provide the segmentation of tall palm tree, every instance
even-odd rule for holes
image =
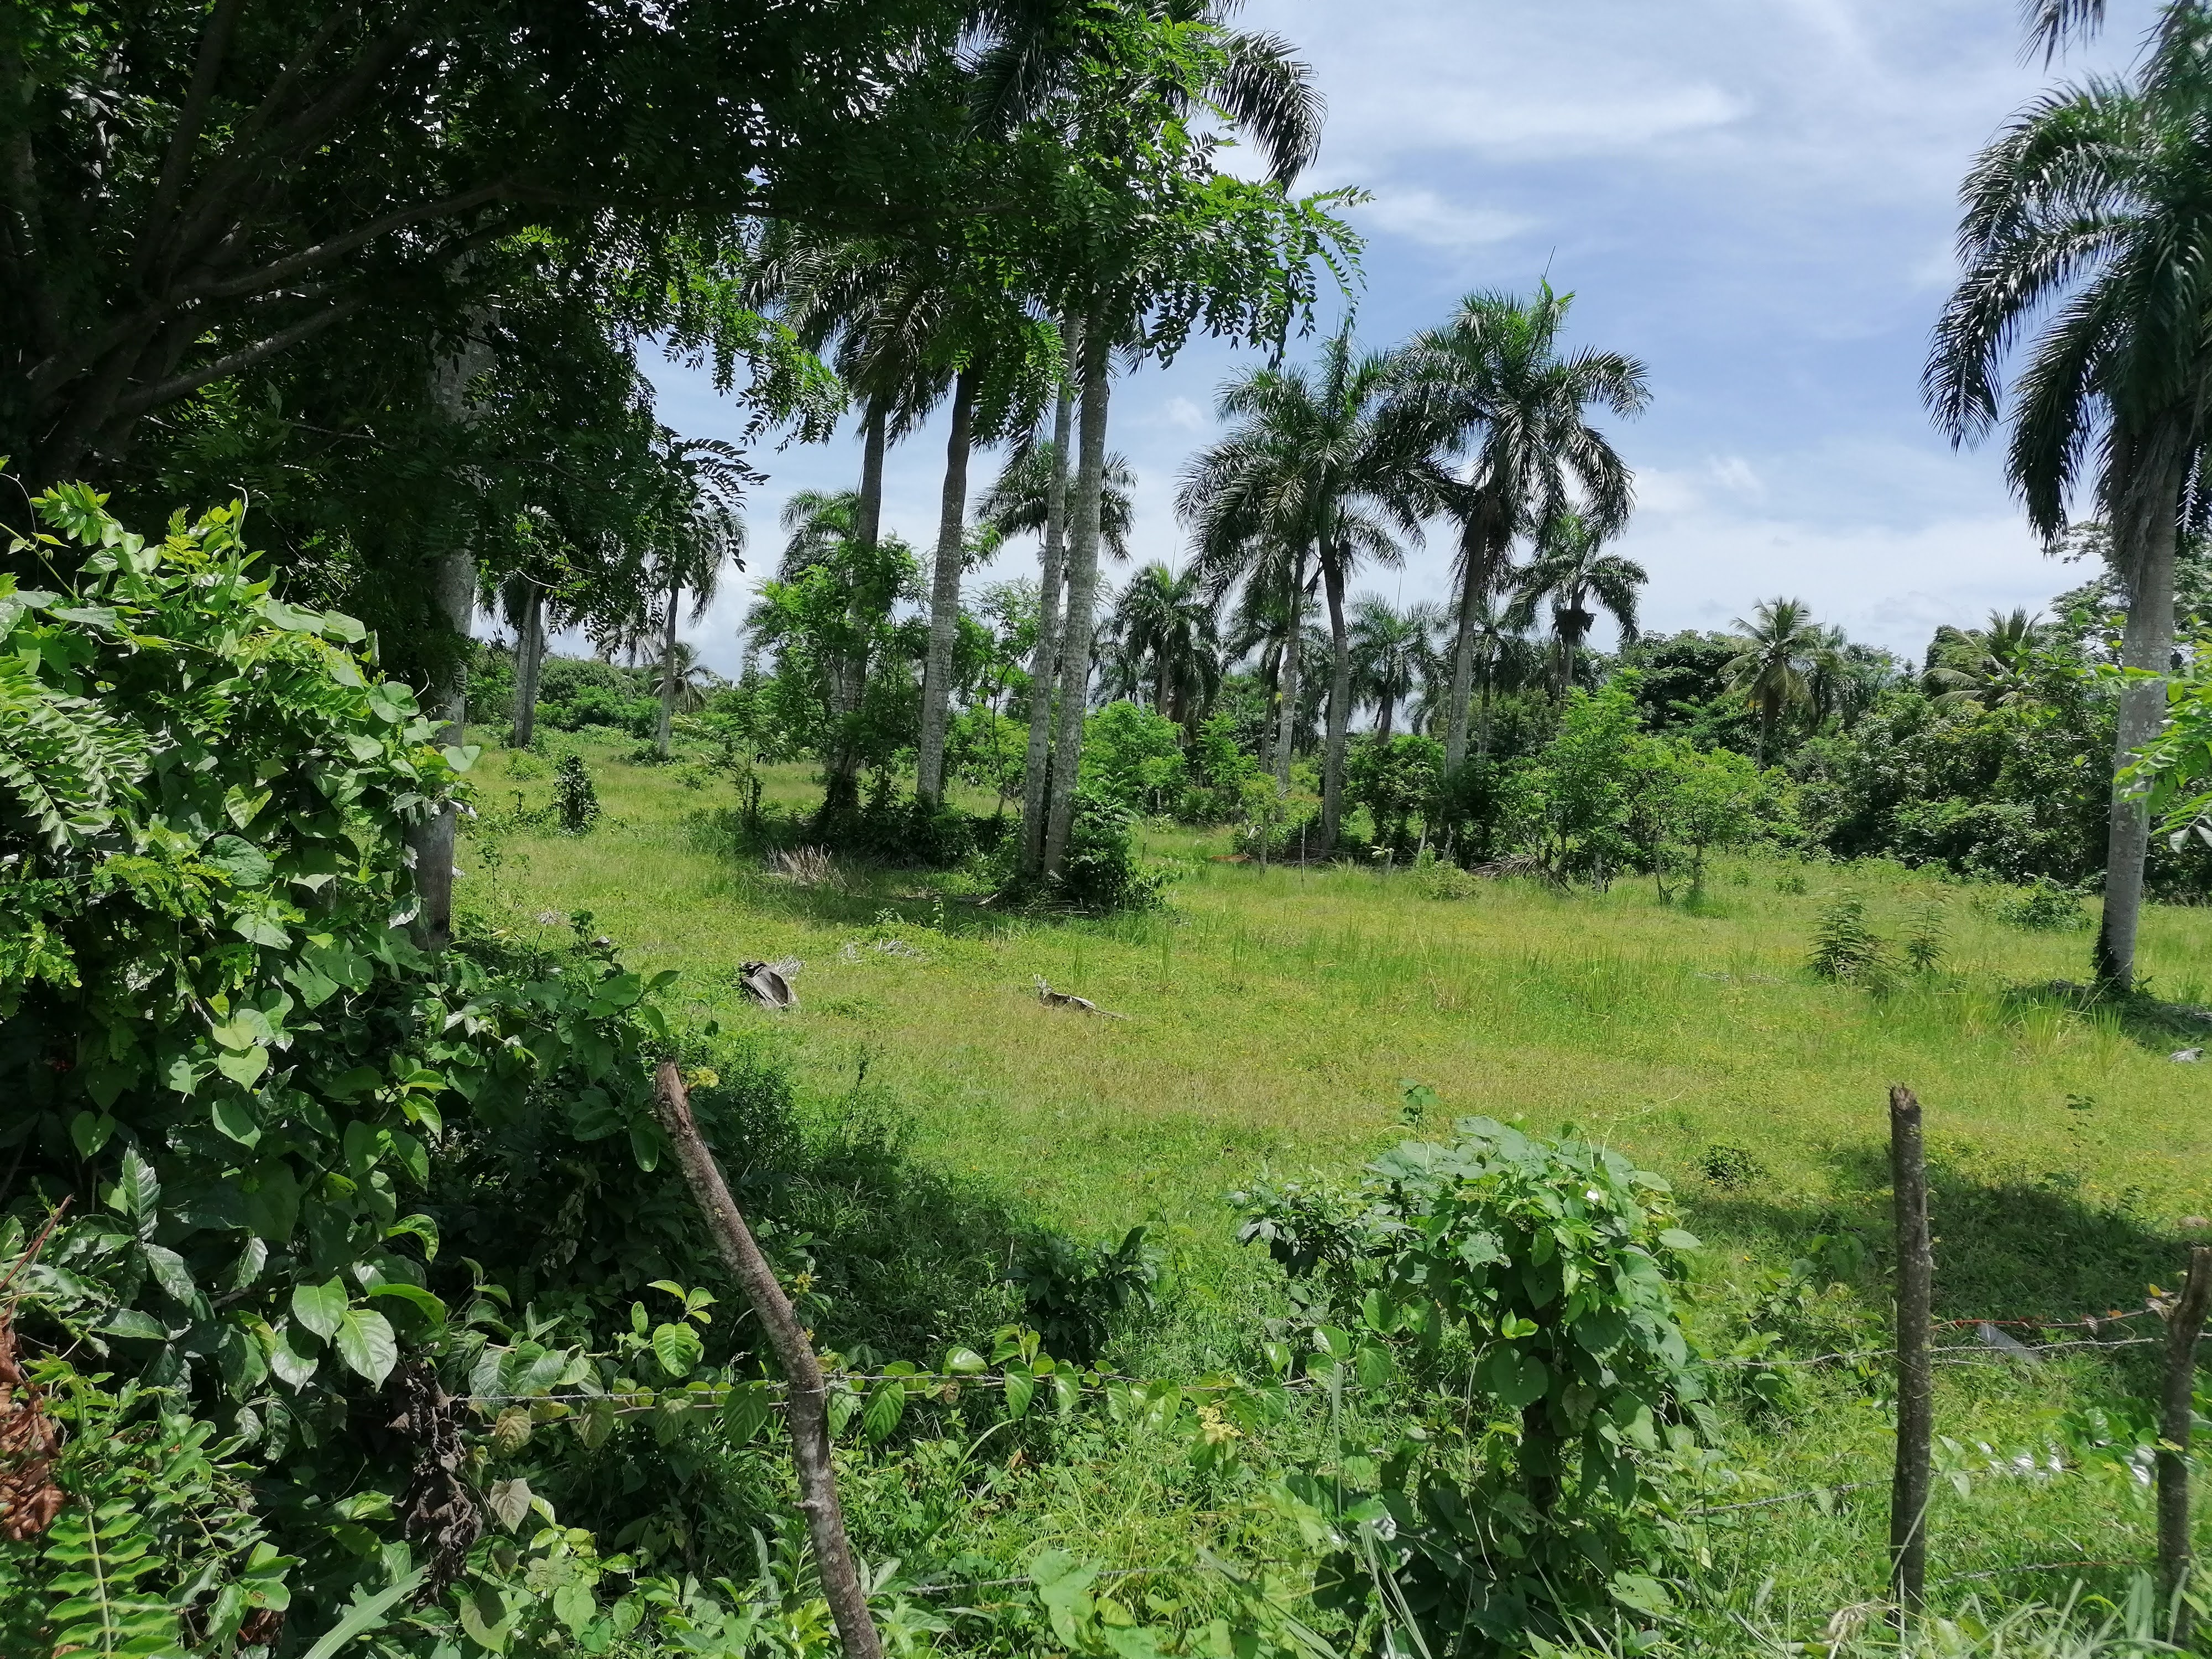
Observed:
[[[1984,629],[1962,630],[1947,625],[1938,630],[1922,684],[1938,708],[1977,712],[1990,708],[2015,706],[2038,701],[2037,670],[2042,623],[2022,607],[2006,614],[1992,611]]]
[[[1192,726],[1219,686],[1221,654],[1213,606],[1200,573],[1193,568],[1176,574],[1163,562],[1154,562],[1137,571],[1118,599],[1109,624],[1135,673],[1151,679],[1155,712],[1184,726]]]
[[[1304,592],[1293,592],[1291,559],[1261,556],[1245,577],[1224,650],[1232,662],[1255,654],[1271,715],[1262,739],[1262,765],[1275,774],[1280,791],[1288,792],[1298,664],[1302,653],[1298,623],[1312,600],[1310,579]]]
[[[1959,443],[1978,440],[2000,419],[2006,361],[2024,336],[2026,360],[2013,378],[2006,473],[2035,528],[2052,544],[2066,532],[2069,503],[2094,472],[2094,499],[2112,527],[2112,562],[2128,601],[2121,662],[2140,674],[2121,688],[2107,839],[2104,914],[2095,953],[2100,980],[2123,988],[2133,982],[2149,821],[2142,796],[2119,782],[2122,769],[2161,723],[2173,641],[2173,573],[2178,527],[2205,507],[2204,447],[2212,397],[2212,17],[2199,5],[2168,6],[2134,86],[2103,80],[2056,90],[2025,112],[1978,157],[1962,189],[1961,276],[1937,327],[1923,384],[1937,422]],[[2039,21],[2048,40],[2092,17],[2097,7],[2052,0]]]
[[[692,623],[702,622],[717,594],[721,572],[732,562],[741,568],[747,538],[741,507],[744,484],[757,478],[732,447],[719,440],[678,439],[665,433],[663,446],[672,499],[659,530],[662,542],[653,565],[664,596],[656,749],[664,758],[669,753],[678,682],[674,673],[678,617],[687,591],[691,601]]]
[[[1518,578],[1515,599],[1508,613],[1508,626],[1524,628],[1531,623],[1540,604],[1549,599],[1559,654],[1560,696],[1574,689],[1577,653],[1596,619],[1592,603],[1613,617],[1625,644],[1634,641],[1638,630],[1638,591],[1649,579],[1642,564],[1603,549],[1604,538],[1595,522],[1576,512],[1557,515],[1543,531],[1534,558]]]
[[[1422,602],[1401,611],[1379,596],[1370,594],[1354,603],[1350,629],[1355,699],[1376,707],[1376,736],[1386,743],[1391,738],[1395,710],[1415,696],[1435,658],[1435,639],[1444,617],[1437,606]]]
[[[708,690],[723,683],[719,676],[703,662],[696,647],[686,641],[678,641],[655,668],[655,690],[666,706],[679,713],[695,713],[705,704]]]
[[[1779,598],[1757,605],[1752,620],[1739,618],[1732,623],[1742,649],[1723,669],[1728,690],[1745,696],[1756,707],[1760,720],[1760,761],[1764,766],[1771,758],[1774,733],[1784,714],[1810,705],[1814,675],[1834,652],[1826,630],[1815,623],[1802,600]]]
[[[1321,838],[1323,851],[1333,846],[1341,817],[1344,751],[1351,706],[1352,657],[1346,600],[1349,580],[1363,557],[1386,565],[1401,562],[1392,529],[1418,539],[1423,516],[1437,503],[1423,427],[1413,408],[1393,400],[1396,369],[1389,354],[1359,352],[1346,325],[1324,347],[1312,367],[1268,367],[1251,370],[1224,385],[1217,400],[1219,415],[1237,424],[1187,465],[1178,495],[1178,514],[1194,531],[1201,562],[1217,585],[1270,547],[1305,549],[1319,577],[1328,610],[1332,668],[1325,737]]]
[[[1529,298],[1492,291],[1468,295],[1450,322],[1416,336],[1403,357],[1404,398],[1424,413],[1440,457],[1467,459],[1443,502],[1458,526],[1456,626],[1446,743],[1448,771],[1464,760],[1478,620],[1486,599],[1504,591],[1511,544],[1575,505],[1608,535],[1625,523],[1632,501],[1632,476],[1610,442],[1589,419],[1593,408],[1626,417],[1639,414],[1650,400],[1645,368],[1632,356],[1585,349],[1562,355],[1559,341],[1574,295],[1555,292],[1547,282]]]

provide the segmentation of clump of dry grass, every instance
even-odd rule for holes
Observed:
[[[767,859],[768,873],[802,887],[823,887],[842,891],[848,885],[827,849],[818,846],[803,846],[774,850]]]

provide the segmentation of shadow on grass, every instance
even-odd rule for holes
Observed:
[[[2111,1021],[2116,1029],[2136,1045],[2154,1053],[2169,1054],[2185,1047],[2199,1046],[2212,1037],[2212,1012],[2191,1005],[2162,1000],[2148,992],[2113,993],[2091,984],[2060,980],[2008,988],[2001,1000],[2008,1015],[2039,1009],[2056,1009]]]
[[[2158,1226],[2128,1204],[2112,1205],[2085,1200],[2058,1175],[2037,1179],[2024,1174],[1978,1174],[1934,1163],[1929,1167],[1930,1221],[1936,1242],[1935,1313],[1937,1319],[2069,1320],[2143,1308],[2148,1284],[2173,1285],[2185,1276],[2189,1246],[2203,1241]],[[1685,1191],[1686,1208],[1713,1231],[1751,1243],[1771,1239],[1794,1253],[1815,1234],[1850,1233],[1864,1246],[1867,1263],[1856,1288],[1886,1316],[1893,1255],[1887,1150],[1864,1146],[1838,1153],[1836,1162],[1841,1196],[1825,1206],[1762,1200],[1755,1192]]]

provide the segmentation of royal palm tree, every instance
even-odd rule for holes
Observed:
[[[1155,562],[1137,571],[1116,602],[1109,624],[1121,651],[1127,655],[1132,676],[1151,680],[1155,712],[1184,726],[1193,725],[1219,685],[1221,655],[1213,605],[1196,569],[1172,572],[1165,563]]]
[[[1603,550],[1603,537],[1595,521],[1571,511],[1556,517],[1544,530],[1534,558],[1518,578],[1515,599],[1508,612],[1507,626],[1524,629],[1534,621],[1538,608],[1548,599],[1559,655],[1560,696],[1565,696],[1575,685],[1576,654],[1596,619],[1593,603],[1615,619],[1624,643],[1632,643],[1638,634],[1638,591],[1649,579],[1641,563]]]
[[[1733,623],[1741,649],[1722,670],[1728,690],[1746,696],[1758,710],[1760,724],[1760,762],[1765,765],[1771,758],[1774,734],[1784,714],[1811,704],[1814,676],[1834,653],[1827,631],[1816,623],[1802,600],[1779,598],[1757,605],[1752,620],[1739,618]]]
[[[672,500],[659,532],[662,542],[652,564],[662,597],[662,635],[659,663],[660,705],[656,733],[657,751],[665,758],[670,750],[677,680],[673,673],[679,612],[688,592],[693,623],[702,622],[716,596],[722,571],[733,562],[741,568],[747,529],[741,508],[744,487],[758,477],[731,446],[719,440],[678,439],[663,434]]]
[[[1437,659],[1436,641],[1443,615],[1434,605],[1421,603],[1401,611],[1378,595],[1365,595],[1354,605],[1350,628],[1355,700],[1376,708],[1376,737],[1388,743],[1398,707],[1413,697]]]
[[[2135,85],[2102,80],[2054,91],[2024,112],[1978,157],[1962,189],[1961,276],[1937,327],[1923,384],[1937,422],[1959,443],[1982,438],[2006,410],[2002,380],[2013,346],[2024,341],[2026,360],[2013,378],[2006,472],[2033,526],[2053,545],[2067,531],[2069,504],[2085,484],[2111,527],[2112,564],[2128,602],[2121,662],[2140,674],[2120,689],[2108,830],[2103,920],[2095,951],[2099,979],[2118,988],[2132,984],[2149,822],[2142,794],[2120,782],[2123,769],[2161,723],[2173,641],[2173,573],[2178,527],[2203,507],[2206,416],[2212,408],[2212,15],[2197,5],[2168,6]],[[2041,20],[2048,40],[2093,15],[2096,7],[2053,2]]]
[[[1200,562],[1218,588],[1273,553],[1301,549],[1318,574],[1328,611],[1332,671],[1326,724],[1321,838],[1323,851],[1333,846],[1340,818],[1344,754],[1352,694],[1346,588],[1361,559],[1392,565],[1401,559],[1391,530],[1418,538],[1422,516],[1437,504],[1419,412],[1391,399],[1396,370],[1389,355],[1358,351],[1347,325],[1326,343],[1314,366],[1258,368],[1228,382],[1217,398],[1219,416],[1237,424],[1188,464],[1178,493],[1178,514],[1194,532]],[[1295,552],[1288,578],[1293,592],[1304,586]]]
[[[1631,475],[1612,445],[1589,418],[1594,408],[1626,417],[1640,413],[1650,399],[1644,366],[1632,356],[1584,349],[1562,355],[1560,337],[1573,296],[1555,292],[1547,283],[1529,299],[1494,291],[1471,294],[1449,324],[1418,334],[1401,357],[1402,398],[1422,412],[1440,458],[1466,460],[1441,499],[1457,525],[1455,631],[1446,742],[1447,771],[1464,760],[1479,618],[1486,600],[1505,590],[1510,550],[1516,535],[1533,534],[1573,505],[1607,535],[1625,525],[1632,501]]]

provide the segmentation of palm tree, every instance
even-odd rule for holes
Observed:
[[[1938,708],[1977,713],[1990,708],[2016,706],[2038,700],[2037,671],[2041,623],[2023,607],[2007,614],[1991,611],[1985,629],[1961,630],[1947,625],[1938,629],[1922,683]]]
[[[695,713],[704,705],[709,690],[723,684],[721,678],[702,662],[696,647],[688,642],[678,641],[656,667],[655,693],[663,699],[664,706],[685,714]]]
[[[1012,446],[997,480],[976,505],[975,518],[1006,538],[1024,534],[1044,535],[1048,528],[1050,482],[1054,471],[1054,447],[1052,440],[1033,433]],[[1133,491],[1138,480],[1124,456],[1109,453],[1103,468],[1100,532],[1102,546],[1115,561],[1126,561],[1129,554],[1128,538],[1133,527]]]
[[[1304,550],[1319,574],[1328,609],[1332,667],[1325,738],[1321,837],[1323,851],[1334,845],[1341,812],[1344,751],[1351,706],[1352,656],[1345,599],[1349,580],[1363,557],[1387,565],[1401,561],[1390,527],[1418,539],[1422,516],[1437,501],[1426,457],[1426,434],[1411,407],[1391,400],[1397,371],[1389,355],[1358,351],[1347,325],[1328,341],[1312,368],[1267,367],[1252,370],[1224,385],[1217,401],[1221,417],[1239,422],[1187,465],[1178,494],[1178,514],[1194,530],[1202,563],[1217,588],[1272,550]],[[1293,592],[1302,586],[1294,553],[1290,577]]]
[[[1814,675],[1834,653],[1826,631],[1814,622],[1808,608],[1801,600],[1780,598],[1758,605],[1752,620],[1736,619],[1733,624],[1743,649],[1723,668],[1727,690],[1747,696],[1757,708],[1760,721],[1760,760],[1763,766],[1770,761],[1774,732],[1784,714],[1810,705]]]
[[[1193,568],[1178,574],[1157,562],[1139,570],[1121,593],[1109,623],[1133,672],[1152,680],[1155,712],[1187,727],[1193,725],[1219,685],[1221,654],[1212,604],[1207,597],[1200,574]]]
[[[1350,629],[1355,698],[1376,708],[1376,735],[1382,743],[1390,740],[1396,707],[1412,698],[1427,677],[1436,658],[1435,640],[1444,618],[1438,607],[1424,602],[1401,611],[1377,595],[1366,595],[1354,605]]]
[[[1559,515],[1546,528],[1534,558],[1518,580],[1516,597],[1509,612],[1509,626],[1527,627],[1541,603],[1549,599],[1559,653],[1562,697],[1575,686],[1575,655],[1597,617],[1589,606],[1592,602],[1614,618],[1625,644],[1637,638],[1638,589],[1649,580],[1642,565],[1619,554],[1601,551],[1604,538],[1595,522],[1571,511]]]
[[[2069,501],[2094,467],[2094,500],[2111,526],[2113,567],[2128,600],[2121,663],[2139,673],[2120,690],[2097,974],[2109,986],[2132,985],[2149,823],[2142,796],[2120,782],[2122,770],[2161,724],[2173,641],[2173,573],[2178,526],[2203,509],[2206,412],[2212,408],[2212,16],[2199,6],[2166,8],[2136,86],[2106,80],[2056,90],[2021,115],[1978,159],[1962,188],[1961,276],[1936,330],[1923,385],[1937,422],[1959,444],[1980,439],[2000,417],[2002,371],[2014,345],[2026,337],[2026,361],[2013,379],[2006,472],[2033,526],[2053,545],[2065,534]],[[2052,0],[2039,20],[2047,41],[2095,15],[2095,6]]]
[[[664,434],[664,452],[674,499],[660,530],[665,541],[653,563],[664,598],[656,749],[664,758],[669,754],[678,681],[675,673],[678,614],[687,591],[692,601],[691,622],[702,622],[718,592],[720,574],[732,562],[741,568],[747,529],[740,509],[744,486],[757,477],[730,445],[717,440],[677,439]]]
[[[1448,772],[1464,760],[1479,618],[1486,599],[1504,590],[1510,548],[1516,535],[1535,532],[1578,499],[1583,514],[1608,535],[1626,522],[1632,500],[1631,475],[1607,439],[1591,424],[1586,412],[1595,406],[1625,417],[1638,414],[1650,400],[1644,364],[1632,356],[1584,349],[1562,356],[1559,341],[1574,295],[1555,292],[1547,282],[1531,299],[1492,291],[1468,295],[1450,322],[1418,335],[1403,356],[1404,398],[1420,411],[1440,456],[1468,455],[1468,466],[1442,496],[1461,533],[1454,565],[1458,591],[1446,747]]]

